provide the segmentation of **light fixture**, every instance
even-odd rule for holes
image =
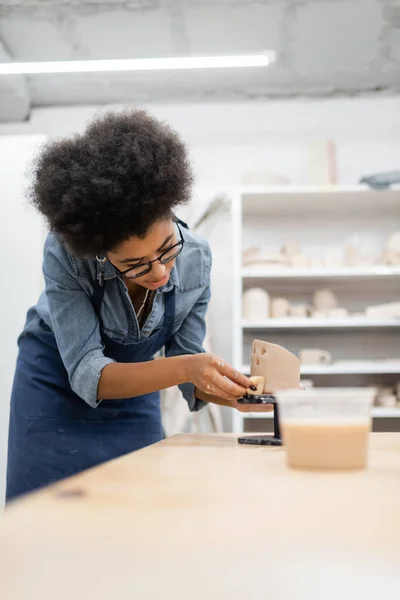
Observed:
[[[275,60],[275,54],[272,50],[258,54],[238,55],[201,56],[166,58],[122,59],[94,60],[61,61],[43,62],[6,62],[0,63],[0,75],[21,75],[40,74],[108,72],[139,71],[168,70],[203,69],[257,67],[265,67]]]

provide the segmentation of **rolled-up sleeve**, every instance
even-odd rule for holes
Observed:
[[[50,244],[46,244],[43,270],[45,281],[45,287],[51,322],[60,355],[68,374],[70,384],[73,391],[93,408],[98,405],[97,394],[98,386],[102,370],[107,364],[116,362],[104,356],[104,347],[101,337],[98,319],[87,292],[80,286],[79,278],[67,253],[60,255]]]
[[[204,290],[177,332],[165,348],[165,356],[169,357],[174,356],[200,353],[205,352],[203,347],[206,331],[206,323],[205,318],[210,298],[210,286],[208,285]],[[191,411],[196,412],[207,404],[195,397],[195,386],[189,382],[178,385]]]

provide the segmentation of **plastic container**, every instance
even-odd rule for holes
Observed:
[[[368,435],[371,429],[371,411],[374,395],[374,388],[314,388],[307,390],[287,390],[276,393],[283,441],[288,466],[294,468],[328,470],[364,469],[367,463]]]

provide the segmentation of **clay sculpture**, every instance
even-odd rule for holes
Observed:
[[[263,393],[271,393],[283,389],[298,388],[300,381],[300,360],[293,354],[281,346],[258,340],[254,340],[252,346],[251,369],[251,376],[257,376],[264,377],[264,386]]]
[[[259,395],[263,394],[264,386],[265,382],[265,378],[261,376],[253,376],[249,379],[256,388],[256,390],[253,390],[250,388],[247,389],[246,392],[248,395]]]

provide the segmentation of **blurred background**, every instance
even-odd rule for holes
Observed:
[[[363,385],[375,387],[374,429],[400,430],[400,0],[136,0],[124,2],[117,0],[1,0],[0,5],[0,63],[232,55],[275,52],[275,61],[265,67],[127,72],[68,73],[0,75],[0,200],[3,214],[0,221],[2,346],[0,369],[0,479],[4,478],[9,398],[16,355],[16,339],[24,322],[26,309],[35,302],[42,288],[41,263],[45,229],[24,198],[31,159],[44,141],[81,132],[94,113],[112,107],[143,106],[176,129],[189,146],[197,178],[192,204],[179,215],[211,243],[214,256],[213,295],[208,318],[207,347],[246,372],[250,370],[250,345],[254,338],[276,342],[301,355],[305,386]],[[166,432],[226,430],[269,430],[272,421],[223,410],[190,416],[174,389],[162,397]]]

